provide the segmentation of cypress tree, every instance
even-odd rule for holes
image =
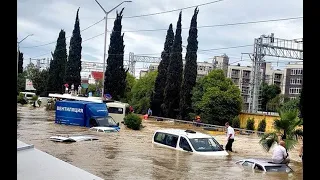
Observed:
[[[24,57],[23,59],[23,53],[19,51],[18,54],[19,52],[18,66],[18,73],[22,73],[23,71],[23,61]]]
[[[181,89],[180,108],[180,119],[188,119],[188,116],[191,111],[191,106],[192,102],[191,100],[192,94],[192,90],[196,83],[197,73],[197,55],[198,45],[197,36],[198,32],[197,27],[197,16],[199,11],[198,8],[195,8],[193,18],[192,16],[189,32],[188,42],[186,55],[185,60],[186,62],[184,70],[184,76]]]
[[[51,92],[62,93],[64,88],[63,86],[65,82],[65,74],[67,58],[66,40],[65,35],[65,31],[61,30],[58,37],[56,47],[54,53],[52,53],[52,57],[53,57],[52,61],[50,63],[49,73],[48,84],[48,92]]]
[[[126,71],[124,68],[123,62],[124,54],[124,43],[123,38],[124,34],[121,33],[122,27],[121,20],[122,22],[122,15],[124,8],[118,13],[117,11],[117,15],[114,24],[113,30],[111,34],[110,40],[110,44],[108,52],[107,66],[105,72],[104,93],[110,93],[114,100],[119,100],[124,97],[124,95],[126,87]]]
[[[78,8],[72,36],[70,40],[69,53],[66,69],[66,76],[65,80],[69,85],[70,87],[73,83],[76,90],[81,83],[81,78],[80,74],[81,68],[81,55],[82,45],[81,47],[82,40],[80,32],[79,17],[79,8]]]
[[[167,75],[167,71],[170,60],[170,54],[172,46],[174,39],[174,33],[172,28],[172,24],[170,24],[168,29],[167,31],[166,40],[164,44],[164,49],[161,55],[161,61],[158,68],[158,74],[156,78],[154,91],[151,103],[151,108],[154,116],[162,116],[161,105],[163,102],[164,94],[164,90],[166,83]]]
[[[182,49],[181,24],[181,20],[182,12],[180,12],[175,35],[174,41],[172,46],[172,50],[170,56],[170,60],[167,73],[167,79],[165,88],[164,93],[164,102],[162,106],[164,113],[165,116],[169,118],[176,118],[177,115],[179,110],[180,93],[182,80],[183,67],[182,54]]]

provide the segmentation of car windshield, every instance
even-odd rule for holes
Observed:
[[[109,117],[97,118],[96,120],[99,126],[105,127],[109,127],[118,126],[117,124],[112,117],[108,116]]]
[[[191,138],[189,139],[191,143],[195,150],[195,151],[204,152],[219,151],[223,151],[222,147],[221,146],[215,139],[211,138]]]
[[[292,171],[289,167],[285,166],[265,166],[266,171],[269,172],[291,172]]]

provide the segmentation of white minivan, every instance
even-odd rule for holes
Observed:
[[[158,130],[154,133],[152,141],[152,143],[165,147],[166,147],[183,151],[191,152],[197,154],[204,155],[221,156],[225,156],[229,155],[223,148],[212,136],[190,130],[174,129],[165,129],[161,130]]]

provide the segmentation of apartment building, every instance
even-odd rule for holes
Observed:
[[[231,65],[229,67],[228,65],[227,77],[231,79],[237,87],[239,87],[243,101],[243,110],[245,111],[249,109],[250,95],[250,88],[252,67],[250,66]]]
[[[216,69],[222,69],[224,71],[225,75],[226,76],[227,76],[229,63],[229,57],[225,54],[221,55],[223,56],[214,56],[213,61],[213,68]]]
[[[197,65],[197,77],[199,78],[204,76],[211,72],[213,69],[213,64],[205,61],[203,62],[198,62]],[[149,72],[154,71],[158,69],[159,64],[150,64],[147,70],[141,70],[140,73],[140,77],[144,76],[147,72]],[[185,65],[185,61],[183,61],[183,68]]]
[[[283,94],[291,99],[295,99],[295,98],[299,97],[300,94],[302,89],[303,83],[303,63],[300,63],[297,62],[293,63],[289,63],[284,69],[284,89]]]
[[[279,86],[282,92],[284,91],[284,71],[279,69],[273,69],[271,65],[273,64],[269,63],[263,63],[262,66],[262,70],[263,74],[262,77],[263,82],[267,83],[269,85],[275,85]]]

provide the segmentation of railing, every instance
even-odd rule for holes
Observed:
[[[200,126],[200,127],[209,128],[212,130],[221,131],[226,131],[226,130],[225,126],[213,125],[211,124],[201,123],[190,121],[174,119],[161,117],[154,116],[150,116],[151,118],[164,120],[166,121],[170,121],[176,123],[176,122]],[[265,132],[250,130],[243,129],[239,128],[234,128],[235,131],[241,133],[239,134],[247,135],[254,134],[261,135],[265,133]]]

